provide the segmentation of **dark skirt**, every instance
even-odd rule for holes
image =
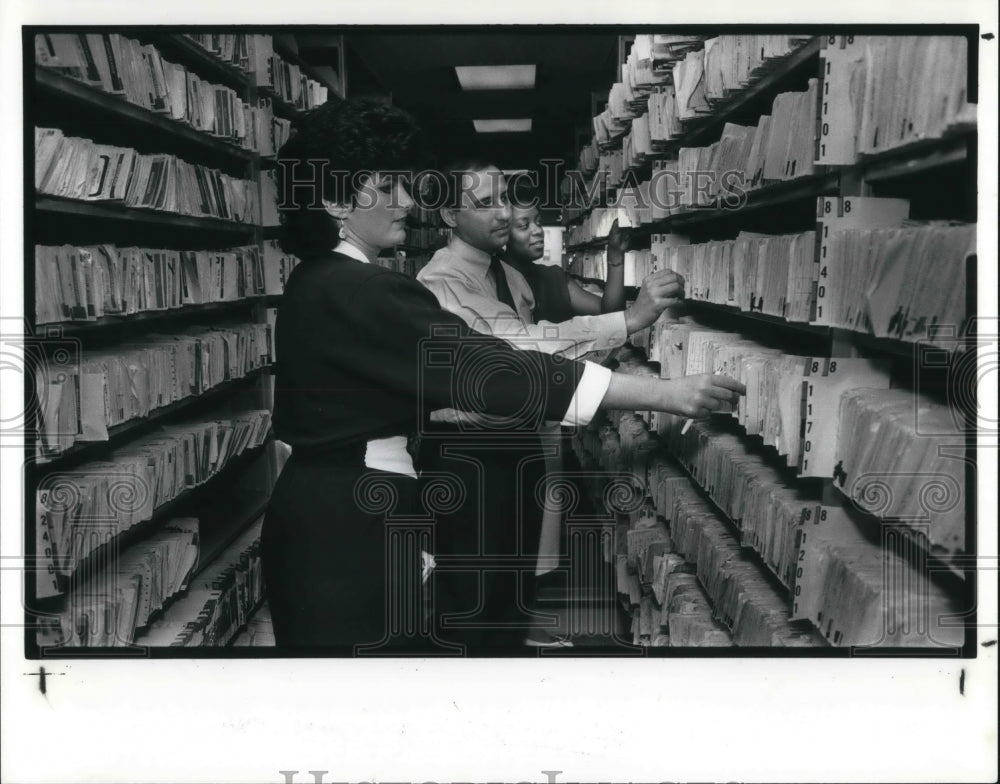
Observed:
[[[262,568],[277,646],[291,652],[357,655],[403,652],[413,641],[421,619],[412,616],[422,606],[420,549],[398,521],[412,515],[418,504],[417,479],[364,467],[360,460],[334,456],[305,458],[293,453],[279,477],[266,514],[262,532]]]

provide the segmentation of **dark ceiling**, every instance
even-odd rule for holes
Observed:
[[[447,158],[473,145],[504,168],[535,168],[542,158],[568,158],[574,153],[576,131],[591,126],[591,91],[605,92],[614,80],[618,38],[608,31],[559,31],[539,30],[528,27],[522,32],[477,30],[467,31],[370,31],[346,32],[348,95],[390,94],[393,104],[413,112],[422,123],[439,158]],[[455,65],[537,65],[535,89],[463,92],[454,73]],[[533,120],[531,132],[476,134],[472,119],[511,119],[529,117]],[[302,58],[313,65],[327,64],[331,55],[320,32],[297,36]]]

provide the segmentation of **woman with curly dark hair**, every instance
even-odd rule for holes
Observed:
[[[504,341],[472,332],[460,318],[439,308],[436,298],[417,281],[372,263],[380,251],[404,241],[406,216],[412,204],[403,172],[415,172],[422,158],[417,129],[409,114],[373,101],[352,100],[325,105],[307,115],[279,155],[279,199],[285,225],[284,247],[302,258],[287,282],[276,325],[275,433],[293,449],[273,492],[262,532],[263,573],[277,644],[283,648],[349,654],[400,652],[433,644],[421,623],[397,613],[401,606],[413,612],[421,590],[421,548],[433,551],[433,535],[421,540],[421,547],[397,547],[394,526],[426,516],[407,442],[430,410],[453,408],[498,417],[499,426],[531,428],[546,420],[586,424],[600,405],[672,411],[687,416],[704,416],[734,395],[741,385],[716,375],[671,382],[615,376],[600,366],[513,348]]]

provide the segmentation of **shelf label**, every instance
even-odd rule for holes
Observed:
[[[815,165],[850,165],[856,162],[855,142],[857,130],[855,126],[855,114],[852,108],[850,91],[852,70],[864,55],[864,38],[860,36],[824,36],[821,43],[819,105]]]
[[[843,597],[831,595],[829,588],[828,571],[832,562],[826,549],[840,542],[854,541],[858,535],[845,510],[840,506],[818,505],[812,511],[810,521],[805,521],[797,533],[796,581],[793,592],[792,620],[808,620],[833,645],[848,645],[857,641],[844,638],[843,630],[853,626],[836,617],[838,608],[843,608]]]
[[[868,229],[900,226],[908,217],[909,201],[904,199],[886,199],[870,197],[851,196],[847,197],[818,197],[817,202],[816,251],[813,278],[814,294],[811,310],[810,323],[822,326],[836,326],[831,309],[826,301],[832,293],[839,292],[843,284],[831,243],[831,237],[835,232],[847,229]]]
[[[858,388],[889,389],[889,365],[885,361],[862,358],[820,358],[808,360],[803,381],[803,420],[799,470],[801,476],[831,478],[834,472],[839,426],[840,398],[845,391]]]

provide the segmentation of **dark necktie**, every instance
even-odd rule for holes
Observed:
[[[518,312],[499,256],[493,255],[490,264],[490,269],[496,288],[498,300],[509,307],[517,313]]]

